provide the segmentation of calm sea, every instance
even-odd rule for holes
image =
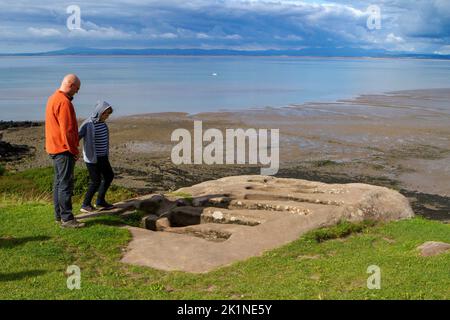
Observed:
[[[77,73],[82,81],[81,90],[74,100],[78,117],[87,117],[98,99],[103,99],[115,106],[115,116],[164,111],[182,111],[192,113],[204,111],[231,110],[267,107],[278,107],[312,101],[325,102],[370,93],[379,93],[396,90],[435,88],[450,88],[450,61],[393,59],[353,59],[266,57],[170,57],[128,56],[56,56],[52,57],[0,57],[0,120],[44,120],[46,99],[59,85],[61,78],[67,73]]]

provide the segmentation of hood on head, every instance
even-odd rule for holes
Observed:
[[[108,102],[104,101],[98,101],[95,107],[94,111],[91,115],[91,118],[94,122],[98,122],[101,116],[105,110],[111,107],[112,109],[112,107]]]

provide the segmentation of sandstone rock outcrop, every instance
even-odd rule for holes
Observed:
[[[450,243],[431,241],[427,241],[417,248],[420,250],[421,255],[426,257],[429,256],[433,256],[441,254],[446,252],[450,250]]]
[[[414,217],[413,212],[406,198],[396,191],[387,188],[361,184],[328,184],[303,180],[252,175],[227,177],[180,189],[168,196],[152,195],[117,204],[123,208],[138,208],[148,213],[142,220],[142,228],[130,228],[133,238],[122,260],[123,262],[166,270],[178,270],[192,272],[206,272],[218,267],[261,254],[265,251],[281,246],[297,239],[302,234],[316,228],[334,225],[341,220],[356,222],[366,220],[388,221]]]

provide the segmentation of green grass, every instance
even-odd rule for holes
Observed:
[[[0,299],[230,299],[450,299],[450,253],[432,257],[421,257],[415,248],[419,245],[429,240],[450,242],[450,225],[418,218],[380,225],[367,225],[354,227],[344,223],[337,227],[340,231],[328,228],[328,233],[339,238],[318,242],[313,232],[285,246],[256,257],[204,274],[189,274],[181,272],[166,272],[120,263],[120,257],[130,239],[128,230],[117,227],[118,220],[114,217],[101,217],[89,220],[87,228],[78,230],[61,229],[53,221],[52,206],[44,202],[29,202],[21,204],[10,204],[3,202],[0,207]],[[81,268],[81,290],[67,290],[65,270],[73,263]],[[381,269],[381,290],[370,290],[366,288],[367,268],[371,265],[378,265]]]
[[[184,192],[171,192],[166,194],[169,196],[172,196],[181,198],[185,200],[188,204],[192,205],[193,200],[193,196],[191,194]]]
[[[334,226],[326,228],[322,228],[309,232],[305,237],[306,239],[313,240],[320,242],[332,239],[344,238],[352,234],[359,233],[365,231],[369,227],[374,226],[377,222],[368,220],[358,223],[351,223],[347,221],[341,221]]]
[[[52,188],[54,172],[51,166],[46,168],[41,168],[31,169],[20,172],[11,173],[7,172],[2,175],[0,179],[0,199],[5,202],[20,203],[31,201],[50,201],[52,198]],[[83,197],[87,190],[89,179],[88,171],[85,168],[75,167],[74,174],[75,179],[74,188],[74,193],[73,202],[77,210],[80,205]],[[135,193],[122,187],[113,184],[110,188],[107,195],[108,201],[115,202],[134,197]]]
[[[144,217],[148,215],[149,214],[143,211],[137,210],[134,212],[123,217],[115,217],[118,224],[125,224],[130,226],[139,227],[141,226],[141,222]]]
[[[424,258],[420,256],[415,248],[427,240],[450,242],[450,226],[418,218],[381,225],[369,221],[355,224],[343,221],[334,227],[315,230],[286,246],[206,274],[191,274],[180,272],[165,272],[149,268],[127,265],[120,262],[122,254],[131,238],[128,230],[119,227],[125,224],[138,226],[142,217],[139,211],[127,217],[100,217],[89,220],[87,228],[78,230],[63,230],[53,222],[53,209],[51,203],[52,168],[26,170],[19,173],[4,173],[0,180],[0,299],[450,299],[450,254]],[[66,286],[67,276],[65,272],[68,266],[74,264],[81,268],[81,290],[69,290]],[[381,268],[381,290],[370,290],[366,288],[367,267],[375,264]],[[86,188],[88,178],[86,170],[76,168],[75,201],[77,207]],[[135,196],[128,190],[114,186],[109,193],[109,200],[116,201]],[[193,197],[188,194],[172,194],[189,200]]]

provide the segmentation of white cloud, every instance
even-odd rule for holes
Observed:
[[[223,39],[232,40],[241,40],[242,38],[243,37],[237,34],[233,34],[231,35],[227,35],[223,37]]]
[[[403,37],[397,36],[393,33],[389,33],[386,38],[386,42],[389,43],[402,43],[406,41],[402,38]]]
[[[208,35],[204,33],[197,33],[196,36],[196,38],[201,39],[209,39],[212,38]]]
[[[241,40],[242,38],[241,36],[237,34],[227,35],[218,35],[203,33],[197,33],[196,36],[197,39],[208,40],[218,39],[227,40]]]
[[[75,29],[69,31],[68,36],[74,38],[83,38],[106,39],[128,39],[133,38],[134,34],[127,33],[116,29],[110,26],[108,27],[103,27],[99,26],[92,22],[88,21],[81,23],[81,29]]]
[[[157,38],[166,39],[173,39],[178,38],[178,35],[168,32],[170,33],[165,33],[157,35]]]
[[[62,34],[59,30],[52,28],[38,28],[30,27],[26,30],[28,30],[28,32],[34,36],[43,37],[50,37],[61,36]]]
[[[286,36],[277,36],[279,35],[274,36],[275,39],[285,41],[302,41],[303,39],[303,37],[296,35],[292,34],[290,34]]]
[[[433,53],[436,53],[434,54],[445,55],[450,55],[450,45],[447,45],[443,46]]]
[[[64,0],[56,6],[49,0],[42,0],[38,3],[30,0],[18,0],[7,4],[0,2],[0,39],[3,47],[10,47],[17,43],[29,43],[30,47],[37,44],[50,47],[81,46],[112,47],[155,47],[159,45],[170,47],[199,47],[204,44],[225,48],[238,47],[252,47],[293,49],[300,44],[312,47],[328,46],[330,48],[345,47],[393,50],[412,50],[417,47],[423,52],[446,52],[446,45],[450,43],[450,0],[379,0],[382,17],[382,29],[370,31],[366,26],[368,2],[353,0],[190,0],[111,0],[107,2],[78,0],[83,21],[80,30],[69,31],[65,25],[68,16],[64,8],[70,3]]]

